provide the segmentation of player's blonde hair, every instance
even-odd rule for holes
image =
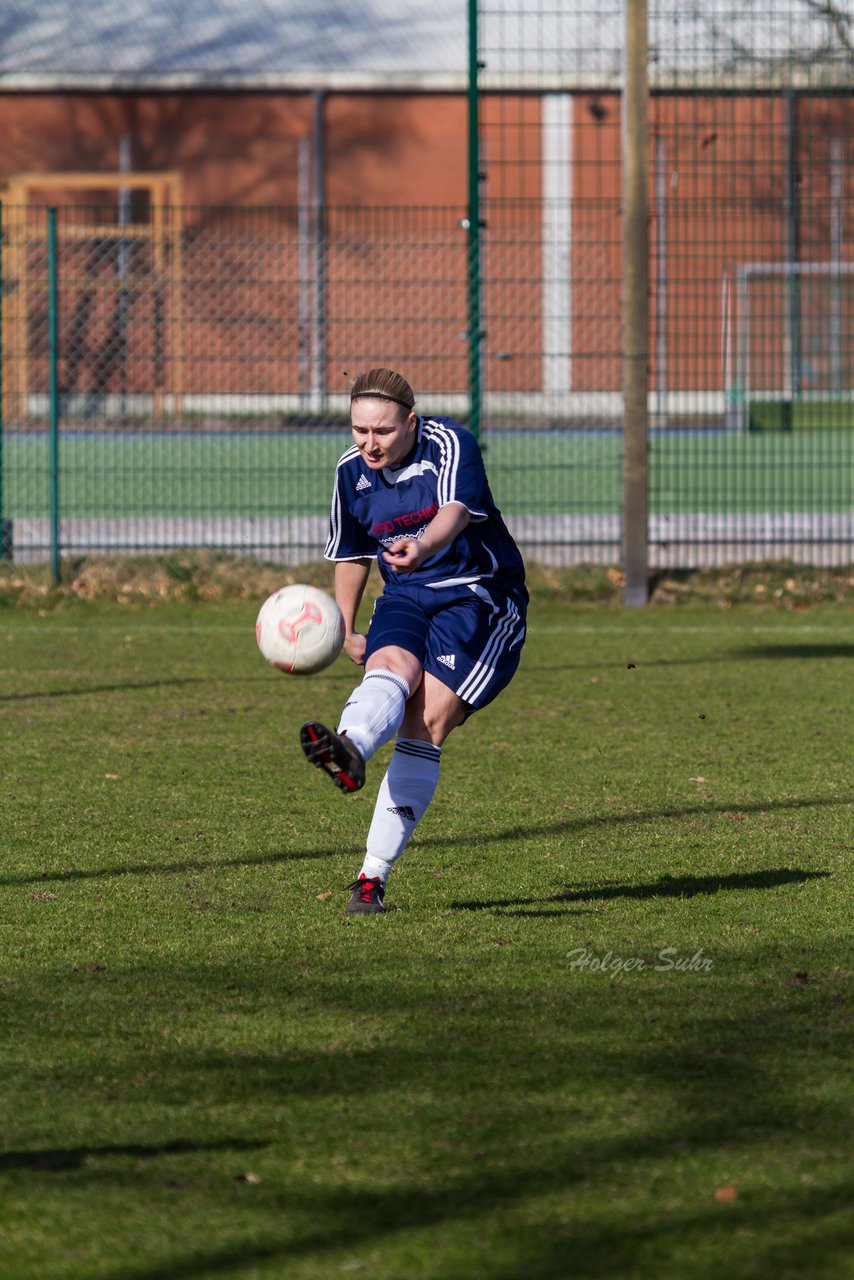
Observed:
[[[351,404],[356,399],[372,397],[394,402],[406,409],[408,413],[413,411],[415,399],[411,386],[400,374],[386,368],[375,368],[360,374],[353,380],[350,395]]]

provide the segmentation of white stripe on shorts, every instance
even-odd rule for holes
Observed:
[[[511,646],[513,634],[521,622],[518,610],[513,602],[509,601],[505,612],[498,620],[495,631],[465,681],[456,690],[457,695],[465,701],[473,704],[484,691],[495,673],[496,663],[504,651]]]

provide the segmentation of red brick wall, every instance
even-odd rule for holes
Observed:
[[[466,241],[459,222],[467,203],[467,106],[464,94],[329,93],[325,100],[326,196],[330,212],[328,382],[336,389],[344,362],[411,356],[436,389],[465,389]],[[745,261],[783,260],[785,249],[786,120],[781,96],[654,96],[650,105],[651,314],[655,320],[654,284],[666,273],[666,378],[669,391],[721,388],[721,292],[723,276]],[[190,232],[187,262],[201,272],[202,236],[218,223],[209,206],[270,207],[266,225],[296,222],[299,140],[311,138],[314,104],[311,93],[0,94],[0,181],[21,172],[94,170],[116,173],[122,136],[131,137],[134,169],[179,171]],[[482,108],[488,225],[484,232],[487,390],[537,390],[542,376],[540,104],[536,95],[484,97]],[[620,101],[616,95],[579,93],[574,101],[572,217],[573,388],[579,392],[620,389]],[[298,366],[293,254],[267,259],[271,282],[253,292],[238,280],[242,272],[258,281],[266,259],[231,244],[234,280],[223,298],[198,302],[211,313],[184,336],[189,347],[223,357],[196,380],[236,390],[294,389]],[[808,258],[826,261],[829,255],[831,139],[843,138],[844,200],[849,208],[854,190],[850,177],[851,99],[798,99],[796,168],[800,251]],[[238,374],[226,359],[249,335],[289,356]],[[662,145],[667,248],[661,257],[654,159],[656,143]],[[228,316],[246,311],[254,325],[243,335],[227,324]],[[656,340],[652,333],[652,375],[656,379]]]

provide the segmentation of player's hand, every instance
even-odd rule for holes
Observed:
[[[393,544],[391,548],[383,552],[383,559],[395,572],[402,573],[410,572],[417,568],[429,555],[421,541],[409,538],[403,538]]]
[[[366,635],[356,632],[352,632],[345,637],[343,647],[344,651],[351,661],[358,665],[364,665],[366,646]]]

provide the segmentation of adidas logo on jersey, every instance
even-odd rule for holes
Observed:
[[[362,474],[359,479],[356,485],[356,490],[358,491],[372,488],[370,482],[365,474]]]
[[[444,665],[451,670],[455,670],[455,654],[444,654],[442,655],[438,655],[436,660]]]
[[[402,806],[388,806],[387,811],[392,814],[401,816],[410,822],[415,822],[415,813],[411,806],[404,805]]]

